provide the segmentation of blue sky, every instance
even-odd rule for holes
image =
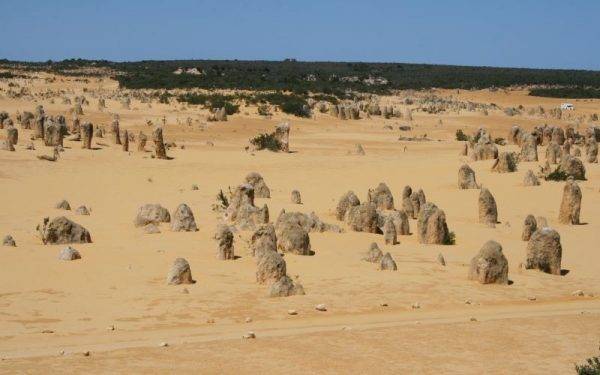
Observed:
[[[0,0],[0,58],[41,61],[77,57],[91,59],[106,59],[119,61],[149,59],[255,59],[278,60],[289,57],[300,60],[409,62],[470,65],[590,69],[600,70],[600,0],[559,1],[551,0],[478,0],[417,1],[365,0],[263,0],[180,1],[138,0],[66,1]]]

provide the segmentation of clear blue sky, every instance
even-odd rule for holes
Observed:
[[[600,69],[600,0],[559,1],[551,0],[443,0],[406,1],[378,0],[227,0],[215,1],[103,0],[99,1],[79,0],[0,0],[0,58],[41,61],[69,58],[106,59],[119,61],[149,59],[255,59],[278,60],[289,57],[301,60],[414,62],[448,64],[529,67]]]

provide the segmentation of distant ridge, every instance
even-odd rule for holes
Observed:
[[[399,89],[426,89],[430,88],[469,89],[530,85],[543,86],[584,87],[600,88],[600,71],[552,69],[485,67],[402,63],[332,62],[306,62],[289,59],[281,61],[205,60],[148,60],[132,62],[114,62],[103,60],[70,59],[57,62],[25,62],[0,60],[0,68],[20,68],[24,70],[41,70],[70,75],[90,74],[91,67],[98,70],[97,74],[109,74],[119,81],[121,87],[133,89],[164,89],[187,88],[267,90],[284,90],[296,92],[312,91],[334,94],[348,90],[377,93],[384,93]],[[98,68],[105,69],[103,73]]]

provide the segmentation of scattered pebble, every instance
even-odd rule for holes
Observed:
[[[388,307],[388,304],[386,303],[380,303],[380,306],[383,307]]]
[[[316,305],[315,309],[318,311],[327,311],[326,305],[324,304],[319,304],[317,305]]]
[[[90,356],[90,351],[85,351],[81,354],[83,354],[83,356],[88,357]]]
[[[245,320],[246,323],[248,323],[252,322],[252,318],[250,317],[246,317]]]
[[[473,302],[469,299],[466,299],[464,303],[468,305],[471,305],[472,303]]]
[[[532,301],[536,301],[536,296],[530,296],[529,295],[528,300]]]
[[[296,315],[299,313],[296,310],[292,309],[288,310],[288,315]]]
[[[58,353],[59,355],[63,356],[65,353],[65,351],[61,349]]]
[[[166,342],[161,342],[159,345],[159,347],[167,347],[170,345]]]
[[[583,291],[581,290],[577,290],[572,293],[573,296],[577,296],[581,297],[585,295]]]
[[[412,305],[412,309],[420,309],[420,307],[421,307],[419,302],[414,302]]]
[[[107,330],[110,331],[114,331],[116,329],[114,325],[111,325],[107,327]]]
[[[250,331],[251,332],[249,332],[242,336],[243,339],[255,339],[256,337],[255,333]]]
[[[214,324],[215,323],[215,319],[211,318],[207,319],[206,323],[210,324]]]
[[[478,318],[472,317],[470,319],[471,322],[475,322],[479,320],[476,319]]]
[[[44,334],[51,334],[55,332],[53,330],[45,329],[46,330],[42,330],[41,333]]]

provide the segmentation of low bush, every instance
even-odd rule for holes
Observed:
[[[545,177],[545,180],[552,181],[566,181],[568,177],[568,175],[557,167],[556,169]]]
[[[575,369],[578,375],[600,375],[600,356],[597,356],[586,359],[586,363],[581,365],[575,365]]]
[[[456,140],[459,141],[468,141],[469,139],[467,135],[461,130],[463,129],[458,129],[456,132]]]
[[[443,244],[446,245],[455,245],[456,243],[456,238],[455,233],[451,231],[448,234],[444,239]]]
[[[280,151],[282,146],[280,141],[272,134],[268,134],[264,133],[266,134],[261,134],[251,139],[250,138],[250,143],[255,146],[259,150],[267,149],[275,152]]]
[[[262,104],[258,106],[258,114],[262,116],[270,116],[271,114],[269,108],[269,106],[264,104]]]

